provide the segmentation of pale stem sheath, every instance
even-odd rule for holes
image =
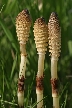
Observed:
[[[52,57],[51,60],[51,78],[54,78],[52,79],[56,78],[57,80],[57,63],[58,59],[54,57]]]
[[[53,97],[53,104],[54,108],[59,108],[59,97]]]
[[[37,108],[43,108],[43,100],[42,100],[43,99],[43,92],[41,92],[41,94],[37,94],[37,102],[38,104],[37,104]],[[42,100],[42,101],[41,100]],[[40,102],[41,101],[41,102]],[[39,102],[39,103],[38,103]]]
[[[25,45],[27,44],[20,43],[20,48],[21,54],[21,58],[20,67],[19,76],[20,80],[23,75],[24,77],[25,78],[26,65],[26,61],[27,57],[26,58],[27,55]]]
[[[20,68],[19,77],[20,79],[23,74],[24,78],[25,78],[26,65],[26,56],[25,56],[21,54],[21,59]]]
[[[44,59],[45,59],[45,53],[38,53],[39,54],[39,58],[38,58],[38,73],[37,73],[37,77],[40,78],[42,77],[43,78],[43,72],[44,72]],[[42,90],[36,89],[36,93],[37,93],[37,102],[39,102],[37,105],[37,108],[43,108],[43,100],[42,100],[43,99],[43,89]],[[40,100],[41,102],[39,102]],[[42,101],[41,100],[42,100]]]
[[[18,102],[19,108],[23,107],[21,108],[23,108],[24,104],[24,91],[20,92],[18,92]]]
[[[44,64],[45,54],[43,53],[37,53],[39,54],[38,63],[38,71],[37,76],[39,77],[43,76],[44,68]]]
[[[20,46],[21,56],[20,68],[19,75],[20,82],[21,84],[22,82],[23,86],[20,87],[23,89],[19,90],[21,88],[18,88],[18,101],[19,107],[23,108],[24,104],[24,83],[25,76],[26,66],[26,61],[27,57],[26,59],[26,53],[25,44],[21,44]],[[23,79],[21,82],[22,77]]]
[[[58,79],[57,74],[57,66],[58,58],[54,57],[52,57],[51,60],[51,78],[54,79]],[[54,108],[59,108],[59,98],[58,94],[56,94],[52,92],[53,102],[53,104]]]

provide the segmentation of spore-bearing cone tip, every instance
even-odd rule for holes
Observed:
[[[19,43],[20,42],[26,43],[28,40],[30,30],[31,24],[31,18],[28,10],[26,9],[24,10],[18,14],[17,18],[16,19],[16,31]]]
[[[49,44],[49,49],[50,55],[55,57],[59,57],[60,55],[61,49],[60,51],[61,47],[61,30],[58,17],[57,13],[53,12],[52,12],[49,19],[48,26],[48,30],[49,38],[48,36]]]
[[[24,9],[23,12],[29,15],[30,15],[28,9]]]
[[[48,33],[47,26],[45,22],[45,19],[42,17],[37,19],[36,20],[34,24],[34,30],[33,30],[35,38],[34,38],[36,45],[36,47],[39,54],[39,52],[43,52],[47,51],[47,50],[48,42],[47,44],[48,40]]]
[[[40,25],[41,23],[41,26],[44,22],[45,24],[45,19],[43,17],[39,17],[41,18],[36,19],[35,23],[38,23]]]
[[[58,14],[56,12],[52,12],[50,16],[54,16],[58,18]]]

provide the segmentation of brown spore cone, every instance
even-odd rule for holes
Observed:
[[[48,26],[48,32],[49,38],[48,36],[49,49],[50,55],[55,57],[59,57],[60,55],[61,49],[60,51],[61,47],[61,30],[59,20],[57,13],[53,12],[52,12],[49,19]]]
[[[47,51],[48,41],[48,36],[47,25],[44,18],[43,17],[36,19],[36,20],[34,24],[34,28],[33,33],[34,31],[34,37],[36,38],[34,38],[36,45],[36,46],[38,53],[41,53]]]
[[[16,19],[16,31],[18,39],[20,43],[26,43],[26,41],[28,41],[29,34],[31,25],[31,18],[28,10],[26,9],[24,10],[18,14],[17,18]]]

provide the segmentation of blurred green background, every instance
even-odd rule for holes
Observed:
[[[19,12],[20,12],[24,9],[28,9],[30,13],[32,19],[32,23],[29,40],[27,43],[27,54],[28,52],[27,61],[26,75],[25,86],[26,86],[25,89],[25,108],[35,108],[37,107],[32,107],[36,101],[35,86],[36,86],[35,79],[37,72],[38,60],[38,56],[35,45],[33,33],[33,25],[35,21],[37,18],[43,16],[45,19],[47,24],[51,13],[51,12],[56,11],[59,17],[61,28],[61,38],[62,42],[61,51],[61,55],[58,62],[58,75],[60,87],[59,91],[60,93],[60,108],[72,108],[72,0],[0,0],[0,108],[17,108],[17,85],[19,70],[20,58],[20,54],[19,45],[16,34],[15,19]],[[46,55],[45,59],[44,80],[44,97],[46,97],[44,100],[44,107],[47,108],[53,108],[52,105],[51,87],[50,82],[50,77],[51,79],[50,72],[50,61],[49,52],[47,52]]]

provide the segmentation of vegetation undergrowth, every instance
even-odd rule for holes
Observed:
[[[38,57],[35,46],[33,30],[33,25],[36,19],[39,17],[43,16],[48,24],[50,13],[54,11],[58,13],[60,23],[61,27],[61,38],[62,42],[61,49],[61,55],[58,62],[58,75],[60,87],[59,91],[60,93],[60,98],[59,96],[60,102],[60,107],[63,108],[71,108],[72,106],[72,101],[71,103],[72,95],[72,83],[71,85],[72,79],[72,0],[65,0],[67,1],[61,0],[54,0],[56,1],[48,0],[20,0],[0,0],[0,108],[16,108],[18,107],[17,102],[17,87],[19,71],[20,57],[20,52],[19,45],[16,34],[15,20],[18,13],[24,9],[28,9],[32,18],[32,25],[31,27],[29,40],[26,47],[27,51],[27,66],[26,71],[25,90],[25,98],[24,102],[25,104],[25,108],[35,108],[37,103],[36,102],[36,79],[38,61]],[[44,81],[44,108],[52,108],[52,99],[51,92],[50,77],[51,79],[50,70],[50,61],[49,52],[47,52],[46,55],[45,60],[44,79],[43,83]]]

